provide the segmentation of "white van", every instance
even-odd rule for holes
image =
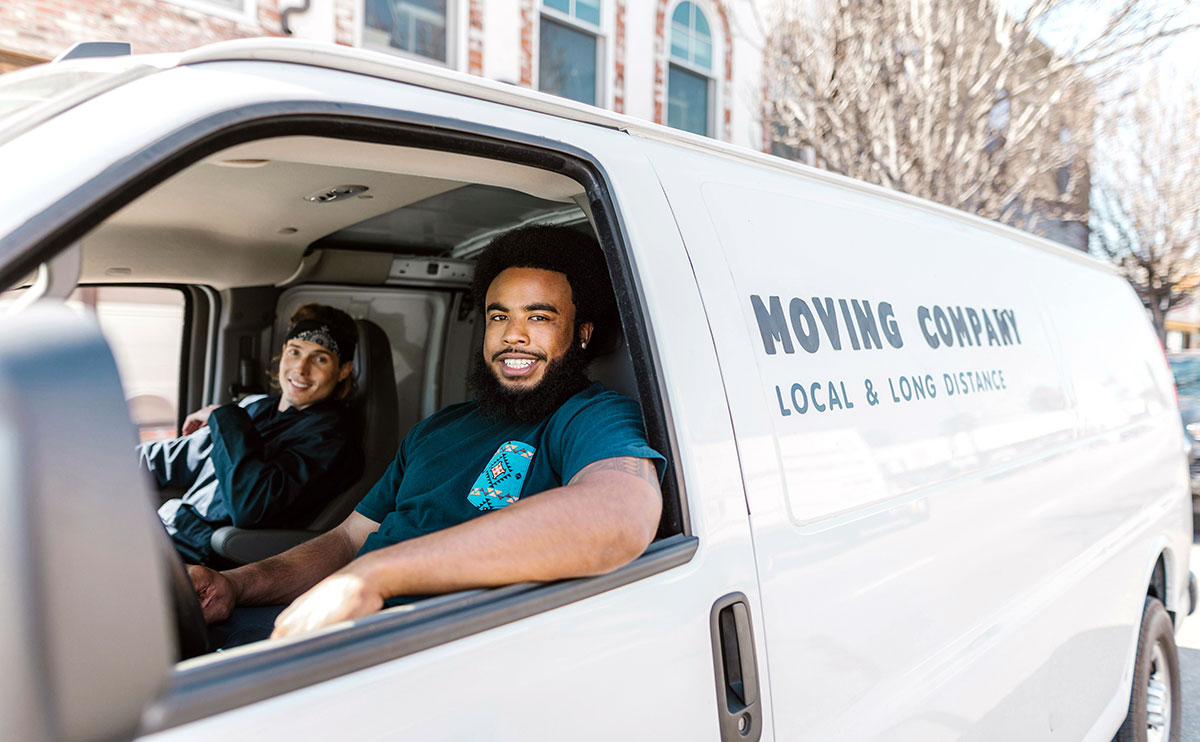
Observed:
[[[9,670],[0,699],[0,738],[8,740],[829,740],[1088,740],[1177,738],[1181,695],[1173,629],[1195,606],[1187,461],[1170,373],[1138,299],[1122,279],[1088,257],[959,212],[745,150],[527,91],[374,53],[302,43],[258,40],[215,45],[179,55],[68,61],[0,77],[0,289],[16,290],[0,323],[0,546],[0,654]],[[177,414],[254,390],[294,306],[313,299],[343,307],[374,330],[363,356],[370,461],[387,461],[408,425],[466,394],[462,375],[479,335],[466,293],[475,252],[494,234],[530,221],[574,224],[599,236],[622,311],[622,331],[592,375],[641,401],[650,441],[670,459],[659,537],[639,560],[607,576],[461,593],[425,600],[301,638],[206,653],[185,575],[162,547],[153,497],[130,452],[136,436],[112,354],[91,314],[62,308],[109,288],[166,290],[180,304]],[[225,532],[222,545],[231,559],[252,559],[327,527],[354,504],[348,493],[303,532]]]

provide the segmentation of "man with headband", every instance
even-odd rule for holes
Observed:
[[[158,486],[185,490],[183,496],[166,501],[159,509],[160,518],[186,563],[219,564],[220,558],[212,552],[211,535],[220,527],[231,525],[243,528],[303,528],[329,499],[351,484],[361,474],[362,454],[350,422],[348,402],[355,393],[352,358],[358,337],[354,320],[336,308],[309,303],[295,310],[280,354],[277,378],[279,394],[251,396],[239,404],[213,405],[191,413],[184,421],[181,438],[138,446],[140,462],[153,476]]]

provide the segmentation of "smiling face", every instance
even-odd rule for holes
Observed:
[[[291,407],[302,410],[328,398],[334,393],[338,384],[352,372],[352,362],[339,363],[337,356],[319,344],[294,338],[284,344],[280,360],[278,379],[282,392],[279,410],[283,411]]]
[[[484,362],[502,387],[514,391],[534,390],[543,381],[548,366],[565,355],[575,337],[575,311],[570,284],[564,274],[553,271],[531,268],[508,268],[497,275],[488,288],[485,300],[485,329],[483,353]],[[578,340],[586,343],[592,332],[592,323],[585,323],[579,327]]]

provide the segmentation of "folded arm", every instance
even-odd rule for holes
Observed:
[[[267,458],[265,442],[246,411],[232,404],[213,411],[208,420],[213,432],[212,460],[217,473],[218,486],[234,526],[245,528],[276,526],[282,514],[288,513],[312,486],[334,468],[345,447],[345,441],[332,435],[330,430],[314,429],[294,434],[274,457]]]

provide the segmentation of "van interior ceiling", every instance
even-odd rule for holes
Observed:
[[[386,283],[390,260],[357,261],[358,255],[334,257],[327,253],[341,251],[456,258],[468,257],[494,234],[525,222],[587,223],[575,200],[585,192],[577,182],[562,175],[522,165],[466,155],[338,139],[294,136],[248,142],[213,154],[176,174],[105,220],[85,241],[82,281],[172,282],[203,283],[220,290],[250,285],[277,285],[316,280],[371,284]]]

